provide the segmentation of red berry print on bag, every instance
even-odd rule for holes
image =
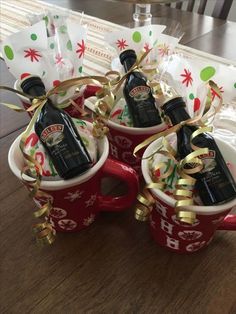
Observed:
[[[194,112],[198,111],[200,108],[201,103],[199,98],[195,98],[194,101]]]
[[[60,80],[54,80],[53,83],[54,88],[55,87],[59,85],[60,84]]]
[[[20,77],[21,79],[22,80],[28,76],[32,75],[29,73],[22,73]]]
[[[193,93],[190,93],[189,95],[189,99],[194,101],[194,113],[198,111],[200,108],[201,103],[200,99],[196,97],[196,99]]]

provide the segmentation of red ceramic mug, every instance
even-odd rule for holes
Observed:
[[[101,211],[121,211],[130,207],[135,200],[138,190],[138,178],[136,172],[130,167],[120,162],[108,158],[109,148],[108,139],[105,137],[98,142],[99,161],[90,169],[81,175],[69,180],[51,181],[41,181],[40,189],[48,194],[53,207],[50,213],[50,220],[55,229],[62,232],[71,232],[78,231],[90,225],[96,218]],[[102,195],[100,191],[101,189],[101,180],[105,177],[112,177],[117,178],[124,182],[127,186],[127,194],[120,196],[116,196]],[[9,165],[13,173],[21,180],[21,170],[24,164],[22,154],[19,148],[20,135],[13,143],[10,148],[8,156]],[[43,198],[35,199],[36,204],[42,206],[48,200]],[[91,129],[93,124],[86,122]]]
[[[140,150],[137,157],[133,157],[133,152],[136,146],[152,135],[160,132],[166,129],[167,125],[164,123],[156,126],[144,128],[139,128],[123,126],[108,120],[107,123],[109,130],[108,138],[110,146],[110,155],[114,158],[121,161],[126,163],[131,166],[136,170],[139,175],[141,175],[141,157],[144,150]]]
[[[196,214],[197,221],[192,225],[186,224],[179,221],[176,217],[175,209],[174,208],[175,200],[158,189],[150,189],[150,191],[155,200],[155,204],[150,217],[150,227],[152,235],[155,241],[160,245],[167,248],[172,251],[179,253],[191,253],[199,250],[207,246],[213,238],[214,234],[217,230],[236,230],[236,215],[229,214],[231,210],[236,209],[236,198],[226,204],[215,206],[190,206],[185,208],[197,213]],[[215,139],[226,161],[235,164],[236,156],[236,151],[234,147],[218,138]],[[142,174],[147,184],[152,182],[148,169],[148,159],[142,159]],[[158,139],[148,146],[143,157],[146,157],[152,154],[161,143],[161,139]],[[236,180],[236,173],[232,173],[235,178]]]

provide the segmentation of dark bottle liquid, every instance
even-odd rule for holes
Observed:
[[[193,144],[199,147],[209,149],[209,153],[200,157],[205,167],[200,172],[193,175],[197,180],[195,186],[204,205],[212,205],[224,203],[229,201],[236,197],[236,184],[213,137],[207,133],[202,133],[192,140]],[[165,103],[162,107],[165,113],[170,119],[173,125],[175,125],[185,120],[190,119],[190,117],[185,109],[186,105],[182,97],[177,97]],[[198,128],[195,126],[184,125],[177,133],[177,147],[179,158],[182,159],[192,152],[192,149],[190,145],[190,138],[192,134]]]
[[[152,95],[150,87],[146,85],[147,78],[140,72],[136,70],[128,74],[123,91],[133,123],[133,127],[149,127],[157,125],[162,122],[158,110],[155,106],[155,100]],[[136,54],[134,50],[126,50],[120,54],[120,61],[124,68],[127,73],[132,66],[133,66],[137,58]]]
[[[35,123],[35,131],[51,158],[56,170],[62,178],[67,179],[74,177],[90,168],[92,164],[91,159],[83,143],[71,118],[67,113],[62,110],[55,107],[49,98],[42,109]],[[40,96],[45,94],[45,87],[41,79],[35,76],[30,76],[23,80],[21,84],[22,90],[26,93],[33,96]]]

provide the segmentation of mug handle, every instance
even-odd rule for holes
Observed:
[[[227,230],[236,231],[236,215],[232,214],[230,214],[226,216],[220,225],[217,229],[218,230]]]
[[[126,209],[133,205],[137,195],[139,188],[139,183],[138,176],[133,168],[121,162],[108,158],[105,163],[102,169],[102,177],[114,177],[123,181],[127,184],[127,194],[120,196],[98,195],[99,205],[99,211],[121,211]]]

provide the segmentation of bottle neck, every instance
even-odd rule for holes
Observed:
[[[38,84],[36,85],[30,86],[29,88],[25,89],[23,89],[23,91],[32,96],[42,96],[46,94],[45,88],[43,84]],[[50,99],[49,98],[44,106],[43,105],[42,111],[44,112],[48,110],[52,107],[52,104]]]
[[[32,96],[41,96],[46,94],[46,92],[44,86],[40,85],[35,85],[29,88],[28,89],[26,92],[28,94]]]
[[[136,58],[126,58],[123,63],[123,65],[126,73],[127,72],[128,72],[133,65],[135,64],[136,60]]]
[[[170,119],[173,125],[175,125],[183,121],[190,119],[190,117],[185,108],[186,107],[179,107],[167,112],[166,114]]]

